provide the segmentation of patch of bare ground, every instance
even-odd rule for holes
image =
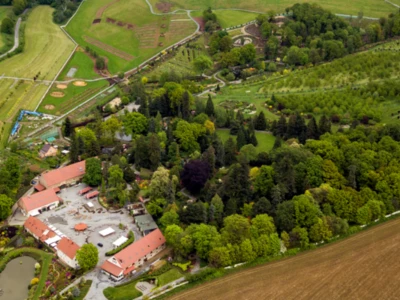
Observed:
[[[344,299],[399,299],[400,291],[400,278],[398,274],[400,268],[399,251],[400,239],[400,218],[376,226],[346,239],[282,260],[241,271],[183,292],[169,298],[174,300],[185,299],[199,300],[228,299],[319,299],[339,300]]]

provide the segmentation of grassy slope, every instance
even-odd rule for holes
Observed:
[[[138,281],[134,281],[122,286],[116,287],[110,287],[106,288],[103,292],[105,297],[109,300],[129,300],[134,299],[141,296],[143,294],[135,288],[135,286]]]
[[[7,15],[8,15],[8,13],[12,11],[12,8],[9,6],[0,6],[0,25],[2,21]],[[4,34],[2,33],[0,33],[0,50],[4,45]]]
[[[65,80],[68,73],[71,68],[76,68],[77,70],[74,76],[74,78],[81,79],[89,79],[98,78],[99,76],[94,70],[94,63],[90,57],[83,52],[78,51],[76,52],[75,52],[72,58],[61,73],[58,79],[59,80]]]
[[[156,54],[162,49],[161,47],[151,48],[139,48],[139,40],[135,32],[118,26],[106,23],[106,17],[108,17],[122,21],[131,23],[139,27],[146,25],[154,24],[159,27],[163,24],[170,25],[169,18],[163,20],[161,16],[155,16],[151,14],[149,8],[144,0],[120,0],[109,7],[102,15],[102,22],[93,26],[92,23],[99,8],[104,6],[111,2],[111,0],[89,0],[84,2],[76,16],[70,23],[67,28],[68,31],[80,45],[85,46],[87,45],[96,50],[100,55],[105,56],[109,59],[108,69],[114,74],[122,70],[126,71],[137,66],[145,60]],[[97,47],[89,44],[84,40],[84,36],[89,36],[132,55],[136,58],[130,61],[123,59]],[[174,35],[170,42],[161,37],[159,41],[164,43],[163,47],[170,45],[193,33],[196,27],[193,22],[185,22],[186,31],[182,34]],[[165,29],[161,31],[165,32]]]
[[[242,24],[253,20],[257,17],[258,13],[253,13],[241,11],[229,10],[219,10],[215,11],[215,12],[220,23],[222,28],[226,28]],[[202,11],[196,11],[191,13],[193,17],[201,17],[202,15]]]
[[[258,145],[256,148],[258,152],[269,152],[272,148],[274,144],[275,140],[274,136],[265,132],[256,132],[256,137],[258,141]],[[218,129],[217,132],[218,135],[224,143],[230,138],[228,137],[232,137],[233,140],[236,141],[236,136],[231,136],[228,129]]]
[[[209,7],[216,9],[227,9],[231,8],[244,9],[263,12],[273,10],[279,13],[283,12],[285,8],[297,3],[311,2],[308,0],[246,0],[247,1],[239,0],[172,0],[167,1],[174,4],[173,9],[181,8],[188,9],[205,9]],[[363,11],[365,16],[374,17],[386,16],[390,13],[396,10],[396,8],[381,0],[354,0],[350,1],[344,0],[317,0],[313,1],[310,1],[318,4],[331,11],[337,13],[356,15],[359,11]],[[150,0],[154,8],[156,4],[160,0]]]
[[[57,26],[52,21],[52,15],[53,9],[48,6],[37,6],[30,14],[27,21],[25,33],[25,47],[24,52],[6,60],[0,62],[0,71],[8,76],[26,77],[31,78],[41,71],[40,79],[52,80],[56,74],[60,69],[73,49],[74,45]],[[9,135],[11,129],[13,118],[20,108],[33,110],[47,89],[46,85],[29,82],[18,82],[17,81],[0,79],[0,122],[6,122],[5,129],[1,136],[0,148],[2,148]]]
[[[52,15],[53,9],[48,6],[38,6],[32,11],[27,20],[25,36],[25,48],[23,53],[16,55],[11,58],[4,61],[0,62],[0,70],[5,70],[6,76],[26,77],[31,78],[41,71],[40,79],[52,80],[74,48],[73,44],[60,29],[57,25],[52,22]]]

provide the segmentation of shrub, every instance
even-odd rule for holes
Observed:
[[[36,277],[32,279],[30,283],[31,285],[35,285],[39,282],[39,278]]]
[[[187,271],[187,270],[191,263],[189,260],[187,263],[173,263],[173,265],[178,267],[182,269],[183,271]]]
[[[79,288],[75,286],[76,287],[73,287],[71,292],[74,297],[79,297],[80,293],[80,289]]]
[[[233,73],[228,73],[230,74],[227,74],[225,78],[227,79],[225,80],[232,81],[236,78],[235,77]]]

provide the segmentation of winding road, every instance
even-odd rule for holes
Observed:
[[[0,54],[0,59],[4,57],[8,54],[11,53],[16,50],[19,46],[19,38],[20,26],[23,18],[19,17],[16,24],[14,34],[14,45],[10,50],[5,53],[1,55]]]

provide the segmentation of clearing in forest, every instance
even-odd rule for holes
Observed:
[[[182,9],[203,10],[209,7],[213,9],[228,9],[233,8],[237,9],[250,10],[258,12],[266,12],[270,10],[274,10],[278,13],[282,13],[288,7],[298,3],[311,2],[308,0],[282,0],[278,1],[274,0],[247,0],[245,1],[239,0],[166,0],[162,2],[173,4],[171,10]],[[383,0],[354,0],[350,1],[344,0],[320,0],[318,1],[310,1],[318,4],[334,13],[348,14],[357,16],[358,12],[363,11],[364,16],[375,17],[379,17],[386,16],[391,13],[396,11],[396,8]],[[161,0],[150,0],[151,3],[154,9],[157,10],[157,3]]]
[[[282,260],[241,271],[211,282],[200,285],[170,298],[175,300],[184,299],[210,299],[304,299],[397,299],[400,291],[400,279],[397,275],[400,266],[398,246],[400,242],[400,219],[395,219],[369,229],[344,240]]]

